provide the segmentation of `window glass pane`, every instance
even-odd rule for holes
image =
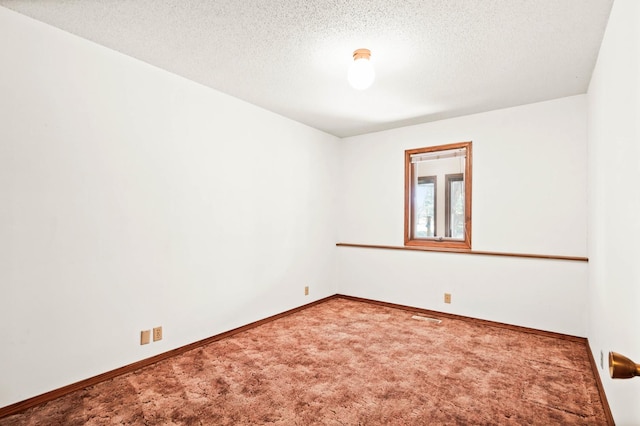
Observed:
[[[450,201],[449,199],[450,207],[450,230],[452,238],[460,239],[464,238],[465,219],[464,196],[464,181],[460,180],[450,181]]]
[[[435,236],[435,180],[428,178],[419,178],[416,186],[414,204],[414,208],[415,228],[413,233],[415,238],[423,238]]]

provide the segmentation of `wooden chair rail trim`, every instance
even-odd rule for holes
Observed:
[[[514,253],[506,252],[483,251],[449,248],[437,248],[417,246],[403,246],[381,245],[358,244],[348,243],[336,243],[336,246],[341,247],[350,247],[376,249],[396,250],[417,251],[435,252],[454,253],[476,255],[509,257],[543,259],[573,261],[588,262],[588,257],[539,254]]]

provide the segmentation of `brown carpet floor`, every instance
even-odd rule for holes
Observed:
[[[226,424],[331,425],[606,425],[606,419],[584,343],[447,318],[438,324],[412,319],[414,312],[337,298],[148,367],[73,393],[18,414],[0,419],[0,425],[221,425]]]

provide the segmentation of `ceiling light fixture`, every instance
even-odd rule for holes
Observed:
[[[350,66],[348,72],[348,81],[352,87],[358,90],[364,90],[371,86],[375,78],[375,73],[372,65],[370,61],[371,53],[369,49],[360,48],[354,51],[353,56],[354,61]]]

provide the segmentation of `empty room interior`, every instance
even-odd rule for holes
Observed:
[[[15,415],[22,403],[90,379],[271,318],[336,306],[390,309],[394,306],[419,309],[434,315],[582,339],[611,424],[640,425],[640,378],[611,378],[610,352],[639,362],[640,247],[640,159],[640,2],[629,0],[371,1],[341,2],[133,1],[129,2],[0,0],[0,413]],[[350,71],[363,64],[374,68],[367,89],[350,86]],[[422,169],[448,156],[461,168],[445,178]]]

